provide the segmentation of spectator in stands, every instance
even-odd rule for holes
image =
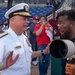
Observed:
[[[50,27],[47,23],[46,18],[46,16],[42,15],[41,14],[39,23],[35,26],[34,31],[34,32],[36,35],[37,45],[38,51],[40,51],[46,48],[48,44],[48,43],[52,42],[51,41],[47,35],[46,32],[46,28],[50,29]],[[40,74],[38,75],[47,75],[47,72],[50,61],[50,53],[48,54],[43,54],[43,55],[39,57],[39,70]]]
[[[47,7],[50,7],[50,1],[48,0],[46,0],[46,3]]]
[[[37,16],[34,16],[33,19],[33,21],[30,26],[30,35],[29,39],[32,46],[33,51],[36,51],[37,49],[36,37],[34,32],[34,28],[38,21],[39,20]],[[35,59],[32,59],[32,63],[33,65],[37,65],[38,61],[37,63],[37,58],[33,58]]]
[[[53,29],[53,38],[55,39],[59,39],[60,37],[60,33],[58,29],[56,17],[55,15],[57,14],[53,12],[52,15],[52,20],[51,18],[48,22],[52,25]]]
[[[27,28],[27,27],[29,23],[28,18],[31,17],[31,16],[28,10],[29,10],[29,8],[28,4],[24,3],[19,3],[21,4],[18,4],[9,9],[5,14],[5,17],[9,19],[9,25],[10,23],[9,27],[10,26],[8,30],[7,29],[7,33],[3,32],[0,36],[0,65],[1,75],[31,75],[30,69],[31,65],[31,58],[33,58],[41,56],[42,54],[46,54],[49,53],[49,46],[45,47],[47,48],[42,51],[38,51],[32,52],[31,45],[28,40],[27,38],[23,33]]]
[[[47,7],[53,7],[53,4],[48,0],[46,0],[46,3]]]

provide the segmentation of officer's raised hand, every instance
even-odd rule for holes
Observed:
[[[7,68],[15,63],[19,56],[19,54],[17,54],[15,58],[11,57],[13,56],[13,51],[9,52],[9,53],[5,59],[4,63],[4,67]]]

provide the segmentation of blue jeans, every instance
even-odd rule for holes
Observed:
[[[38,75],[47,75],[48,65],[49,67],[50,61],[50,53],[39,57],[39,70],[40,74]],[[48,46],[46,45],[41,45],[43,46],[38,46],[38,50],[42,50],[46,48]]]

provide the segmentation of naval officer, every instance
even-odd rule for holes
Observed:
[[[34,58],[40,56],[44,54],[47,54],[49,51],[49,46],[45,49],[43,51],[39,51],[33,52],[31,48],[31,44],[29,42],[27,38],[23,33],[27,28],[27,27],[29,23],[28,18],[32,16],[30,15],[29,10],[29,5],[25,3],[21,3],[19,4],[18,4],[9,9],[5,14],[5,16],[8,20],[9,18],[9,30],[8,28],[7,32],[3,32],[0,36],[0,65],[1,75],[30,75],[31,73],[30,69],[31,67],[31,58]]]

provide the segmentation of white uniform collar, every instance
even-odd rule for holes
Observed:
[[[9,35],[13,38],[14,41],[18,40],[18,36],[17,35],[11,28],[10,26],[8,30],[9,31],[7,31]]]

